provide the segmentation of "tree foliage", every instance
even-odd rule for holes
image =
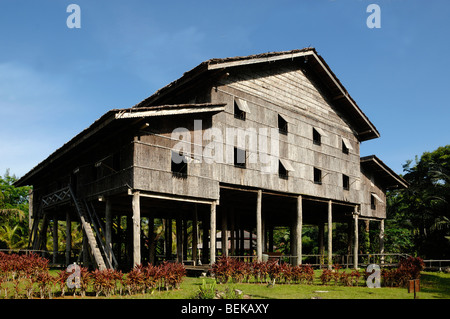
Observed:
[[[28,195],[31,188],[27,186],[23,187],[15,187],[14,183],[17,179],[15,175],[10,175],[9,170],[6,170],[5,174],[0,177],[0,249],[12,249],[25,248],[28,236]]]
[[[390,252],[393,248],[405,251],[405,248],[412,249],[416,254],[430,258],[450,258],[450,144],[430,152],[425,152],[420,158],[416,157],[415,161],[407,161],[403,168],[405,173],[404,178],[410,185],[408,189],[392,191],[388,193],[388,219],[386,227],[386,240]]]

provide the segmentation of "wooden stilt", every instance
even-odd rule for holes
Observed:
[[[235,241],[236,237],[235,230],[235,220],[234,211],[231,207],[228,211],[229,212],[230,220],[230,242],[231,240],[230,247],[230,252],[232,256],[235,255],[235,251],[236,245]]]
[[[207,216],[206,217],[206,213],[202,221],[202,263],[204,264],[208,264],[209,260],[209,220]]]
[[[198,234],[198,211],[197,204],[194,204],[193,220],[192,229],[192,254],[193,266],[197,265],[198,261]]]
[[[358,269],[358,247],[359,249],[358,233],[359,229],[358,224],[358,215],[357,206],[355,206],[354,212],[353,217],[354,215],[354,248],[353,246],[354,268],[357,269]]]
[[[105,216],[105,239],[106,257],[109,262],[110,265],[112,265],[112,204],[110,199],[106,199]]]
[[[384,264],[384,255],[383,257],[384,251],[384,220],[380,220],[380,226],[379,224],[380,229],[379,238],[379,242],[380,248],[379,246],[381,257],[381,261],[380,259],[381,264]]]
[[[141,264],[141,256],[140,233],[141,228],[140,221],[140,197],[139,192],[134,192],[132,200],[132,205],[133,217],[132,215],[133,225],[132,229],[133,233],[133,267],[137,265]]]
[[[321,268],[324,264],[324,227],[324,223],[320,221],[318,227],[319,252],[320,258],[320,262]]]
[[[332,257],[332,212],[332,203],[331,199],[328,203],[328,269],[332,269],[333,262]]]
[[[71,225],[71,221],[70,214],[67,210],[66,215],[66,253],[65,257],[66,265],[69,265],[70,263],[71,250],[72,240],[71,231],[72,233]]]
[[[155,264],[156,260],[156,243],[154,231],[154,224],[155,220],[153,214],[150,214],[148,221],[148,225],[149,229],[148,228],[149,248],[149,263],[153,265]]]
[[[53,256],[52,260],[53,264],[56,264],[57,260],[58,248],[58,221],[56,217],[56,212],[53,217],[52,237],[53,241]]]
[[[256,211],[256,256],[258,261],[262,261],[262,190],[258,190],[257,194]]]
[[[301,265],[302,263],[302,227],[303,223],[302,204],[302,197],[300,194],[297,199],[297,203],[296,230],[295,234],[296,238],[296,252],[297,258],[294,260],[296,260],[295,265]]]
[[[169,218],[165,220],[165,244],[166,260],[171,260],[172,258],[172,220]]]
[[[210,217],[210,265],[214,264],[216,260],[216,202],[212,202],[211,204]]]
[[[180,215],[178,215],[176,219],[176,241],[177,261],[180,263],[184,262],[183,261],[183,249],[182,245],[183,241],[183,233],[182,229],[183,229],[182,223],[182,219]]]
[[[222,208],[221,211],[221,241],[222,251],[222,255],[228,257],[228,230],[227,219],[226,210]]]

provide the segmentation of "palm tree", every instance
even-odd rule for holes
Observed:
[[[18,249],[26,247],[27,243],[26,237],[22,236],[21,232],[18,224],[13,227],[8,224],[5,224],[0,227],[0,242],[2,242],[7,248],[12,249]]]

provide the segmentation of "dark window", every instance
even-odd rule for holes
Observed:
[[[287,135],[288,131],[288,123],[282,116],[278,115],[278,123],[279,133],[282,134]]]
[[[181,153],[172,152],[171,161],[171,170],[174,177],[185,178],[187,177],[187,160],[185,156]]]
[[[234,117],[241,120],[245,120],[246,118],[246,112],[242,111],[239,107],[236,101],[234,101]]]
[[[281,162],[280,160],[279,163],[279,168],[278,173],[279,171],[279,177],[283,179],[288,179],[288,172],[287,170]]]
[[[349,190],[350,184],[349,180],[349,176],[345,175],[343,175],[343,189],[345,190]]]
[[[372,193],[371,195],[371,209],[374,210],[376,209],[376,202],[375,195],[374,197]]]
[[[345,154],[349,154],[349,149],[346,145],[344,141],[342,139],[342,152]]]
[[[321,145],[321,135],[314,127],[313,129],[313,143],[316,145]]]
[[[234,150],[234,164],[236,167],[245,168],[246,168],[246,151],[235,147]]]
[[[314,168],[314,183],[317,184],[322,184],[322,171],[320,169]]]

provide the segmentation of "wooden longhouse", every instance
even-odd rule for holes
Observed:
[[[84,231],[85,250],[98,268],[129,268],[137,264],[162,260],[155,253],[154,219],[165,220],[165,259],[187,262],[187,235],[192,237],[192,247],[203,246],[201,257],[194,248],[188,261],[193,264],[212,264],[218,255],[216,234],[219,230],[231,235],[222,237],[221,254],[229,256],[242,254],[244,231],[256,234],[254,247],[256,258],[261,260],[264,253],[273,251],[273,228],[280,226],[290,226],[292,263],[302,263],[302,225],[318,225],[320,252],[327,251],[329,265],[333,250],[333,222],[347,223],[349,227],[349,245],[354,267],[358,267],[358,222],[362,220],[379,221],[382,240],[386,215],[385,196],[387,188],[405,188],[408,184],[375,156],[360,157],[360,142],[380,137],[379,133],[314,48],[205,61],[179,78],[131,108],[110,110],[22,177],[15,185],[33,185],[30,248],[43,249],[48,225],[58,220],[66,221],[67,233],[66,244],[66,264],[77,258],[71,248],[71,228],[73,220],[80,222]],[[267,168],[249,147],[251,136],[235,136],[219,143],[217,136],[225,137],[229,128],[240,129],[248,133],[257,132],[259,141],[266,131],[266,140],[271,142],[266,154],[276,154],[276,169],[268,172]],[[185,147],[182,153],[173,151],[181,139]],[[172,235],[176,231],[176,253],[172,253]],[[206,149],[212,141],[217,142],[214,152]],[[141,230],[143,220],[149,225],[145,235]],[[215,156],[221,154],[224,160],[207,161]],[[53,227],[53,235],[58,241],[57,227]],[[118,227],[125,218],[127,227]],[[183,127],[176,139],[173,134]],[[176,156],[184,160],[178,164]]]

